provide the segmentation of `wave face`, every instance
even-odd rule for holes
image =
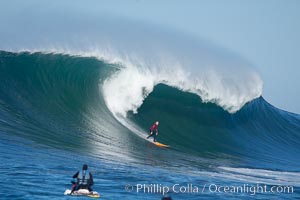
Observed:
[[[147,126],[152,123],[153,119],[159,120],[163,125],[160,129],[161,134],[160,139],[165,143],[169,143],[180,150],[194,155],[203,156],[208,153],[213,157],[217,157],[224,154],[238,158],[239,162],[237,165],[241,167],[255,167],[272,169],[291,170],[297,170],[300,140],[299,129],[299,115],[286,112],[278,109],[269,104],[261,97],[250,102],[244,106],[241,110],[234,114],[229,113],[212,103],[202,103],[199,97],[191,93],[182,92],[165,85],[158,85],[153,92],[147,98],[143,104],[138,110],[138,114],[131,114],[127,117],[146,130]]]

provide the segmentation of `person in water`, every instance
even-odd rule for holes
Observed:
[[[151,137],[153,137],[153,141],[156,142],[156,138],[158,134],[158,127],[159,123],[157,120],[151,127],[150,129],[150,133],[148,137],[147,138],[147,139]]]
[[[88,167],[85,163],[82,168],[83,169],[79,171],[74,174],[73,179],[77,178],[77,182],[72,181],[73,184],[75,183],[75,185],[73,185],[72,190],[71,193],[80,189],[89,189],[87,190],[92,191],[92,187],[90,187],[94,184],[92,174],[88,171]]]
[[[167,196],[169,195],[162,197],[162,200],[172,200],[171,196]]]

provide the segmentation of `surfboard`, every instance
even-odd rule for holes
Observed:
[[[64,192],[64,195],[79,196],[84,196],[94,198],[100,198],[100,194],[97,192],[93,191],[91,192],[85,189],[81,189],[77,191],[74,191],[71,195],[71,191],[72,190],[68,189]]]
[[[158,142],[154,142],[152,143],[159,147],[171,147],[169,145],[163,144]]]

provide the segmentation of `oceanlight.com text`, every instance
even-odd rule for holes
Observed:
[[[276,185],[254,184],[228,185],[223,185],[217,184],[211,183],[213,184],[196,185],[198,184],[176,184],[172,185],[154,184],[129,184],[124,187],[127,192],[132,192],[148,194],[160,194],[164,195],[168,193],[180,193],[191,194],[212,193],[235,194],[247,194],[251,195],[262,194],[281,194],[279,193],[288,194],[292,194],[294,191],[294,187],[286,185]]]

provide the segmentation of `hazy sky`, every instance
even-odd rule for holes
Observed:
[[[300,113],[300,43],[300,1],[296,0],[284,0],[280,1],[276,0],[225,0],[180,0],[147,0],[100,0],[78,1],[67,0],[65,1],[35,1],[31,0],[25,1],[2,1],[0,4],[0,12],[10,12],[5,8],[6,4],[16,11],[21,8],[20,4],[27,4],[28,7],[35,7],[39,10],[39,6],[50,7],[54,6],[65,7],[65,9],[85,10],[89,10],[93,13],[107,13],[117,17],[133,19],[152,23],[177,29],[226,48],[240,55],[254,64],[261,76],[264,82],[263,97],[268,101],[277,107],[293,112]]]

